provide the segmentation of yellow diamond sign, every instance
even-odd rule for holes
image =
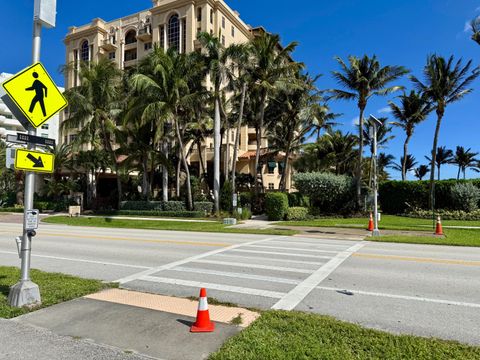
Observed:
[[[53,116],[66,107],[68,103],[51,78],[41,63],[37,63],[20,72],[2,84],[3,87],[8,95],[29,121],[35,128],[39,127]]]
[[[15,157],[15,169],[35,172],[48,173],[53,173],[54,169],[54,155],[49,153],[45,153],[41,152],[23,149],[17,149]]]

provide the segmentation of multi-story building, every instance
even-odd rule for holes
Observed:
[[[147,55],[155,44],[165,49],[174,47],[181,53],[187,53],[200,49],[201,45],[197,39],[197,33],[208,32],[220,38],[221,43],[225,46],[235,43],[246,43],[258,29],[254,29],[241,20],[239,13],[233,10],[222,0],[152,0],[152,8],[123,18],[107,22],[99,18],[93,19],[91,23],[80,27],[71,27],[65,39],[67,64],[73,64],[73,70],[66,75],[65,84],[67,89],[77,86],[79,82],[77,71],[80,61],[93,61],[105,57],[115,62],[120,69],[127,69],[135,66],[140,59]],[[241,173],[251,174],[256,177],[255,165],[256,135],[254,128],[243,127],[241,131],[237,170]],[[268,154],[268,139],[262,138],[261,143],[263,156],[262,161],[265,189],[270,190],[278,189],[281,176],[282,167],[278,165],[282,163],[281,158]],[[203,143],[200,149],[194,148],[188,160],[191,166],[197,169],[200,176],[203,168],[211,173],[213,169],[213,137]],[[235,135],[235,130],[231,130],[224,135],[222,152],[228,152],[232,157]],[[64,134],[62,139],[65,143],[75,139],[75,130]],[[287,177],[287,187],[290,188],[291,179],[290,173]],[[200,166],[200,157],[204,162],[204,166]],[[201,150],[202,156],[198,156]]]
[[[18,133],[26,133],[26,131],[19,121],[15,119],[13,115],[8,108],[0,98],[0,138],[5,139],[9,135],[15,135]],[[54,139],[58,145],[59,139],[59,115],[57,114],[39,128],[37,130],[37,135],[42,137]],[[4,73],[0,73],[0,84],[4,82],[10,78],[13,74]],[[63,87],[58,89],[63,92]]]

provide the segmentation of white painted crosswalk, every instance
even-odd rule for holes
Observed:
[[[338,266],[352,254],[363,246],[363,242],[319,239],[283,237],[276,237],[268,239],[241,244],[203,254],[131,276],[121,283],[127,287],[129,282],[145,283],[150,284],[159,292],[180,296],[190,295],[195,296],[199,288],[206,287],[215,298],[221,301],[234,301],[242,305],[251,306],[273,307],[280,309],[292,309],[315,288]]]

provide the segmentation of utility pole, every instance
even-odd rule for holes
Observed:
[[[31,246],[32,239],[36,234],[36,232],[27,228],[27,214],[31,212],[33,208],[35,185],[35,172],[27,171],[25,177],[24,204],[24,214],[23,235],[21,239],[20,255],[21,259],[21,280],[10,288],[8,300],[9,304],[14,307],[33,306],[41,304],[41,299],[38,285],[32,282],[30,278]],[[34,5],[33,39],[32,52],[32,63],[34,64],[40,61],[41,39],[41,35],[42,27],[55,27],[56,9],[56,0],[35,0]],[[36,129],[31,125],[28,130],[29,135],[36,136]],[[28,143],[28,150],[36,150],[35,143]]]
[[[382,122],[372,115],[371,114],[369,120],[373,127],[373,151],[374,175],[373,179],[374,195],[374,229],[372,233],[374,237],[380,236],[380,232],[378,228],[378,190],[377,167],[377,127],[383,126]]]

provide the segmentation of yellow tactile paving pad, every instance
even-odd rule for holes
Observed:
[[[86,296],[85,298],[96,300],[109,302],[137,307],[165,312],[192,317],[196,317],[198,306],[198,301],[193,301],[186,299],[165,296],[118,289],[110,289],[101,292]],[[242,308],[230,307],[215,305],[209,305],[210,318],[213,321],[225,323],[229,323],[235,318],[241,315],[242,322],[238,326],[246,327],[259,317],[259,313],[253,312]]]

